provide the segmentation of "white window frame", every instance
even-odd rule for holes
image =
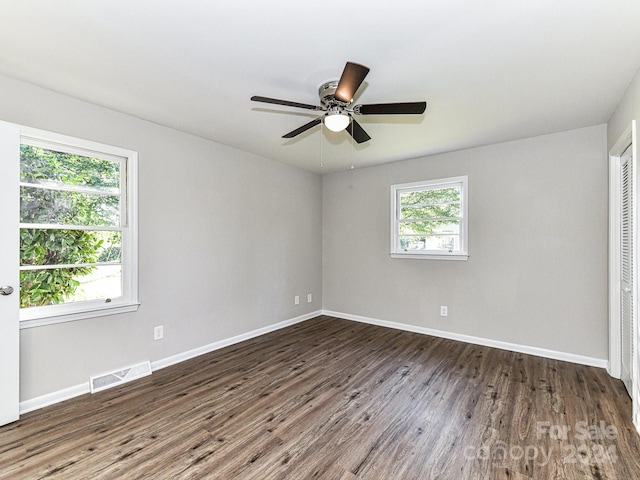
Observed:
[[[94,300],[20,309],[20,328],[22,329],[136,311],[139,307],[138,292],[138,237],[137,230],[138,186],[137,175],[138,155],[135,151],[28,127],[20,126],[20,143],[36,144],[51,149],[88,156],[120,161],[127,166],[124,172],[125,177],[126,191],[122,192],[124,201],[121,206],[125,220],[122,230],[122,297],[107,300]]]
[[[424,259],[451,260],[460,260],[467,261],[468,255],[468,176],[461,176],[392,185],[390,189],[391,218],[390,225],[391,229],[390,242],[390,257],[395,258]],[[400,246],[399,230],[400,224],[400,193],[450,187],[452,186],[461,186],[460,239],[460,250],[451,252],[440,250],[429,250],[411,251],[403,250]]]

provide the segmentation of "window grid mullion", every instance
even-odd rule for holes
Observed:
[[[70,264],[48,265],[22,265],[18,268],[22,271],[44,270],[76,268],[89,267],[114,266],[121,266],[123,262],[98,262],[96,263],[90,263]]]
[[[109,226],[87,225],[62,225],[58,224],[20,223],[20,228],[23,229],[55,230],[72,230],[95,231],[122,231],[124,227],[118,226]]]
[[[95,189],[90,187],[79,186],[36,183],[21,181],[19,185],[22,187],[33,188],[43,190],[48,190],[57,191],[78,193],[103,196],[115,196],[122,197],[120,191],[112,191]]]
[[[402,219],[399,220],[400,223],[427,222],[434,221],[461,220],[464,218],[461,216],[457,216],[455,217],[422,217]]]
[[[401,204],[401,208],[418,208],[435,206],[446,205],[460,205],[461,201],[452,201],[450,202],[438,202],[432,203],[410,204]]]

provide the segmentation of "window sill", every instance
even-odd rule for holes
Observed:
[[[391,258],[404,259],[415,259],[430,260],[467,261],[469,256],[468,254],[429,254],[407,253],[390,253]]]
[[[20,329],[25,329],[75,321],[98,317],[137,311],[140,303],[129,303],[88,309],[71,312],[62,312],[58,314],[44,316],[30,315],[24,315],[21,311]]]

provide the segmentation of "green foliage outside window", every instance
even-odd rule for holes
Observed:
[[[20,265],[26,266],[81,265],[69,267],[21,270],[20,287],[20,303],[22,308],[63,303],[71,298],[80,284],[77,279],[92,272],[96,268],[89,264],[121,261],[121,231],[99,231],[100,226],[120,226],[120,202],[119,192],[120,176],[120,163],[112,161],[55,151],[23,144],[21,148],[21,159],[20,222],[24,224],[46,224],[68,226],[95,226],[96,230],[89,230],[62,228],[29,228],[25,225],[20,230]]]
[[[442,231],[445,228],[456,235],[460,223],[458,218],[461,214],[461,192],[459,187],[447,187],[405,192],[400,194],[400,210],[399,241],[402,249],[409,249],[416,235],[438,235],[447,236],[447,232]],[[452,242],[449,238],[445,241]]]

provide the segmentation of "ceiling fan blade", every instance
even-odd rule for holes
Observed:
[[[351,135],[358,144],[363,143],[371,139],[371,138],[355,119],[352,118],[350,125],[346,128],[347,132]]]
[[[274,104],[306,109],[315,110],[323,110],[323,107],[320,106],[307,104],[272,98],[259,96],[252,96],[251,99],[253,101]]]
[[[421,102],[390,103],[380,104],[376,104],[356,105],[353,110],[355,114],[366,115],[385,115],[408,114],[422,114],[426,109],[426,102]]]
[[[355,63],[347,62],[344,69],[335,92],[334,97],[339,100],[346,103],[351,102],[356,92],[366,77],[370,70],[368,67]]]
[[[281,138],[292,138],[308,130],[321,123],[322,119],[321,117],[315,119],[308,123],[282,136],[284,137]]]

